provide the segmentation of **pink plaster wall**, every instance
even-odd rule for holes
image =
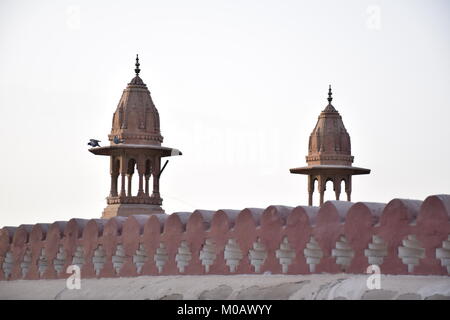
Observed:
[[[283,270],[277,255],[281,243],[287,240],[295,255],[285,272],[289,274],[307,274],[311,272],[303,251],[312,237],[316,240],[323,255],[316,267],[314,273],[365,273],[369,263],[365,252],[375,235],[380,237],[388,250],[380,266],[382,274],[397,274],[448,275],[447,265],[450,259],[444,261],[436,257],[436,250],[443,247],[443,241],[450,241],[450,195],[431,195],[423,201],[414,200],[394,199],[387,203],[329,201],[320,207],[302,207],[270,206],[266,209],[248,208],[240,211],[231,210],[180,212],[169,215],[134,215],[127,217],[115,217],[108,220],[100,219],[72,219],[68,222],[58,221],[51,224],[22,225],[18,227],[5,227],[0,230],[0,280],[27,279],[45,279],[64,278],[68,276],[66,272],[56,273],[54,262],[61,245],[65,250],[64,271],[71,264],[77,246],[82,248],[84,262],[81,267],[82,278],[103,277],[131,277],[141,275],[170,275],[185,274],[198,275],[207,273],[199,256],[207,238],[213,243],[215,258],[209,269],[209,274],[255,274],[255,268],[248,255],[257,241],[264,249],[265,258],[258,273],[282,274]],[[235,271],[231,272],[224,255],[224,251],[230,238],[235,240],[242,255]],[[408,266],[399,254],[399,247],[406,246],[408,236],[415,236],[417,248],[409,250],[413,256],[418,251],[417,263],[408,272]],[[337,264],[337,256],[332,254],[339,241],[344,241],[347,252],[351,252],[351,259],[348,265]],[[183,240],[187,245],[191,258],[182,273],[179,268],[176,257]],[[159,273],[155,261],[155,255],[161,243],[165,246],[167,260]],[[96,248],[102,248],[104,262],[97,275],[93,261]],[[118,270],[114,268],[112,260],[119,245],[123,247],[123,262]],[[135,259],[138,250],[145,253],[146,258],[139,273]],[[23,263],[26,251],[32,252],[28,270],[23,277]],[[44,273],[39,272],[39,259],[43,248],[45,253],[46,267]],[[7,255],[12,258],[12,262],[6,259]]]

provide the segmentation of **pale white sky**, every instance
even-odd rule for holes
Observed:
[[[308,138],[326,101],[328,84],[333,85],[334,105],[341,114],[351,137],[354,165],[372,169],[371,175],[354,177],[352,200],[386,202],[397,197],[422,200],[430,194],[450,193],[450,63],[450,2],[445,0],[349,1],[264,1],[260,0],[220,1],[35,1],[1,0],[0,5],[0,135],[2,140],[0,198],[0,226],[83,218],[100,218],[109,189],[109,161],[88,152],[88,138],[106,140],[111,128],[111,119],[122,92],[133,75],[135,53],[139,53],[143,79],[149,87],[160,114],[164,145],[180,149],[184,156],[171,158],[161,178],[163,205],[167,212],[226,208],[265,207],[272,204],[296,206],[307,204],[307,177],[289,174],[289,168],[305,165]],[[333,191],[327,190],[326,199],[333,198]]]

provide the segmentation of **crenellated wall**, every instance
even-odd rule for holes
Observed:
[[[80,265],[82,278],[123,277],[150,275],[255,274],[269,272],[273,274],[346,273],[363,274],[371,263],[379,265],[383,274],[450,275],[450,195],[432,195],[423,201],[399,199],[394,199],[387,204],[382,203],[329,201],[320,207],[299,206],[294,208],[282,206],[270,206],[265,209],[247,208],[241,211],[231,210],[180,212],[169,215],[160,214],[148,216],[115,217],[108,220],[98,219],[74,219],[46,224],[24,225],[17,227],[5,227],[0,230],[0,280],[29,279],[51,279],[68,277],[66,270],[69,265]]]

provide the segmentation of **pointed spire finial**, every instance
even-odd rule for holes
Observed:
[[[330,105],[333,98],[332,97],[331,85],[329,85],[328,97],[327,99],[329,103]]]
[[[136,56],[136,62],[135,64],[136,68],[135,70],[136,76],[139,76],[140,69],[139,68],[140,64],[139,63],[138,53]]]

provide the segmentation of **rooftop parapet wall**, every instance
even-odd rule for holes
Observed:
[[[268,272],[274,274],[346,273],[365,274],[369,265],[378,264],[383,274],[450,275],[450,195],[433,195],[422,201],[415,200],[393,199],[388,204],[360,202],[327,201],[321,208],[302,206],[295,207],[271,206],[265,209],[247,208],[241,211],[230,210],[182,212],[169,215],[159,214],[147,216],[141,215],[103,219],[72,219],[67,222],[60,221],[49,224],[24,225],[0,228],[0,280],[65,278],[70,275],[66,272],[68,265],[80,266],[82,278],[94,278],[125,277],[144,275],[258,274]]]

